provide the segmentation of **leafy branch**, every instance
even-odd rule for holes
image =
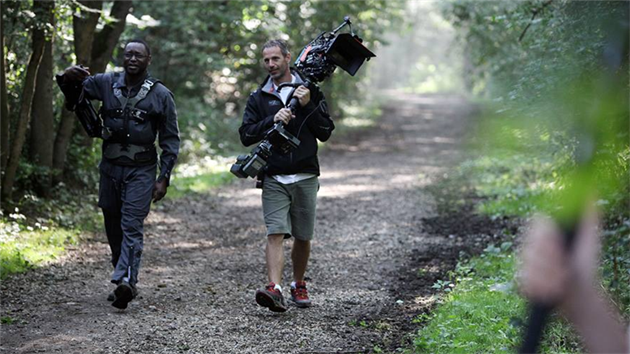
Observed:
[[[527,31],[533,23],[533,22],[538,14],[540,13],[548,6],[553,2],[553,0],[549,0],[544,3],[538,8],[532,10],[532,17],[527,25],[519,37],[519,42],[521,42],[525,35]]]

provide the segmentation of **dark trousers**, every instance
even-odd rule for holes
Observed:
[[[137,283],[143,248],[143,223],[149,212],[156,175],[156,164],[145,166],[122,166],[113,164],[103,159],[100,165],[99,207],[103,210],[105,228],[112,255],[112,264],[114,268],[111,281],[115,283],[126,281],[133,285]]]

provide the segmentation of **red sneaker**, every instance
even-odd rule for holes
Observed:
[[[287,311],[287,305],[285,300],[281,292],[277,289],[275,289],[275,283],[272,282],[263,288],[256,291],[256,302],[261,306],[269,308],[272,312],[283,312]]]
[[[301,308],[310,307],[312,304],[311,300],[309,299],[308,292],[305,281],[299,281],[295,283],[295,288],[291,286],[291,299],[296,305],[296,306]]]

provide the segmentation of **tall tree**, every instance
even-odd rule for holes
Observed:
[[[80,9],[73,16],[74,49],[78,64],[90,67],[92,46],[94,34],[100,17],[102,12],[103,1],[96,1],[82,0],[78,2]],[[76,126],[76,119],[73,112],[67,110],[64,105],[62,109],[61,117],[54,143],[53,158],[53,168],[55,172],[53,179],[54,184],[61,182],[66,159],[67,152],[73,132]]]
[[[2,180],[2,188],[1,197],[3,201],[9,200],[12,195],[16,174],[22,151],[26,138],[26,132],[30,121],[31,115],[32,102],[34,95],[37,75],[45,47],[48,27],[46,22],[52,16],[54,3],[50,1],[40,1],[33,1],[33,11],[39,19],[33,31],[32,38],[32,51],[26,71],[23,88],[18,119],[14,135],[11,138],[11,149],[5,173]]]
[[[91,66],[92,73],[104,72],[109,61],[111,60],[113,52],[126,25],[126,18],[132,6],[132,1],[115,1],[112,7],[109,15],[111,20],[95,35],[92,47]]]
[[[2,58],[0,62],[0,122],[0,167],[1,165],[0,171],[5,171],[8,159],[10,121],[6,76],[5,71],[6,60],[5,53],[4,20],[3,22],[5,2],[1,0],[0,5],[0,47],[2,51]]]
[[[97,24],[102,12],[103,1],[98,1],[82,0],[77,2],[82,5],[80,11],[74,14],[73,19],[74,49],[78,64],[79,63],[89,67],[91,59],[92,46]]]
[[[38,72],[35,91],[35,98],[32,105],[31,124],[31,142],[29,147],[31,160],[38,166],[42,168],[35,176],[35,187],[36,191],[40,196],[47,197],[49,194],[52,181],[51,176],[53,164],[54,123],[53,94],[53,50],[55,19],[50,11],[50,19],[47,20],[51,27],[47,37],[43,55]],[[54,7],[54,1],[51,1],[52,6]]]
[[[109,13],[109,19],[101,30],[97,32],[96,28],[104,1],[94,1],[84,0],[78,2],[81,7],[80,12],[73,17],[73,27],[75,35],[75,53],[77,57],[77,63],[90,67],[92,73],[104,72],[126,24],[126,18],[132,6],[132,1],[115,1]],[[57,171],[63,171],[65,166],[67,152],[75,125],[74,114],[64,109],[62,115],[54,145],[53,168]],[[54,183],[61,181],[61,175],[54,176]]]

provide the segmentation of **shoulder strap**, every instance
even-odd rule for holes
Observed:
[[[138,93],[133,97],[124,97],[120,89],[115,87],[114,91],[114,95],[119,101],[123,109],[127,108],[127,107],[131,110],[133,110],[139,102],[147,96],[154,84],[159,81],[149,78],[144,81]]]
[[[127,107],[128,105],[130,109],[134,109],[137,104],[143,99],[147,96],[155,82],[149,79],[146,79],[142,85],[138,93],[133,97],[128,99]]]

